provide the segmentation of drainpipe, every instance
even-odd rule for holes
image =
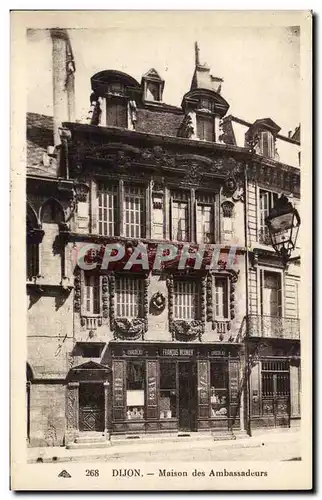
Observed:
[[[248,368],[249,362],[248,330],[249,302],[249,255],[248,232],[248,182],[247,169],[248,165],[246,162],[244,170],[244,229],[245,249],[246,247],[245,256],[245,282],[246,304],[246,323],[245,346],[245,368],[246,379],[245,383],[246,397],[246,422],[247,432],[251,437],[250,407],[251,400],[250,397],[250,373]]]

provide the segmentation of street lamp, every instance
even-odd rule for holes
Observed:
[[[290,257],[292,252],[295,248],[300,222],[300,217],[298,212],[296,209],[283,193],[276,201],[274,206],[265,220],[270,234],[272,245],[275,251],[280,257],[285,265]]]

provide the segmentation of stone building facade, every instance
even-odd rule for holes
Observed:
[[[191,84],[178,107],[163,103],[164,81],[153,67],[139,81],[118,70],[104,70],[91,77],[90,111],[86,123],[74,122],[73,94],[75,65],[68,35],[64,30],[51,30],[53,48],[54,118],[29,113],[27,119],[28,156],[27,177],[27,279],[28,315],[27,412],[27,437],[31,446],[71,445],[85,433],[104,437],[169,432],[175,433],[208,432],[219,438],[233,438],[256,427],[296,425],[300,417],[300,344],[297,294],[300,277],[299,259],[296,254],[285,268],[268,242],[264,221],[278,194],[285,193],[297,205],[300,197],[299,138],[281,136],[279,127],[270,117],[249,123],[227,114],[229,105],[222,95],[223,79],[212,76],[206,64],[200,64],[198,49]],[[154,264],[159,245],[173,245],[176,255],[156,268]],[[124,253],[121,258],[104,266],[104,248],[118,243]],[[125,265],[143,244],[147,253],[148,267]],[[196,266],[197,252],[203,246],[203,263]],[[184,254],[187,265],[180,269],[179,260]],[[83,251],[85,266],[78,264]]]

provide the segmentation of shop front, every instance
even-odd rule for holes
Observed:
[[[229,431],[239,429],[240,381],[240,368],[239,345],[227,345],[165,344],[164,345],[110,343],[109,362],[113,372],[112,383],[111,433],[182,432],[205,431],[210,430]]]
[[[251,428],[254,429],[258,427],[288,427],[300,425],[300,349],[299,342],[274,340],[265,339],[265,343],[258,344],[252,343],[249,348],[251,352],[257,349],[257,360],[251,370],[250,385],[250,410]]]

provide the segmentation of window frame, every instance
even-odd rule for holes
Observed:
[[[189,279],[174,277],[173,282],[173,317],[174,321],[188,321],[201,320],[201,283],[196,279],[191,278]],[[193,287],[191,293],[183,290],[176,290],[179,284],[184,286],[189,285]],[[178,315],[178,309],[185,310],[185,315]],[[179,304],[176,302],[179,296],[181,297],[181,303]],[[188,310],[193,311],[193,315],[187,313]],[[187,298],[190,297],[190,304],[187,304]]]
[[[115,319],[123,318],[127,318],[131,320],[138,318],[143,319],[145,318],[143,303],[144,296],[145,282],[145,278],[139,276],[119,275],[115,277]],[[133,293],[128,296],[133,297],[137,296],[137,304],[131,304],[125,301],[118,300],[118,294],[121,300],[120,291],[123,293],[127,291],[128,280],[138,286],[136,291],[134,286]],[[135,315],[126,312],[126,309],[130,309],[137,308],[137,314]],[[122,284],[122,289],[119,288],[120,282],[121,284],[123,280],[127,280],[126,282]],[[120,314],[117,312],[120,311]]]
[[[231,283],[229,277],[230,276],[214,274],[213,279],[213,285],[212,306],[214,311],[213,316],[214,321],[222,321],[226,322],[231,320],[230,307],[230,287]],[[224,312],[224,315],[217,315],[217,296],[218,296],[216,288],[216,281],[218,280],[223,281],[225,285],[224,287],[225,289],[223,293],[223,303],[222,308]],[[226,317],[225,314],[225,308],[226,310]]]
[[[102,314],[102,296],[101,277],[100,275],[83,271],[82,276],[82,286],[81,290],[82,298],[82,308],[81,315],[84,317],[100,317]],[[96,285],[95,283],[94,286],[87,284],[87,279],[90,279],[90,281],[96,281]],[[89,298],[87,295],[87,288],[89,285],[92,289],[92,293],[91,291]],[[91,306],[90,312],[87,308],[87,301],[90,300]],[[95,301],[97,305],[97,312],[94,312],[95,308]],[[93,289],[97,295],[96,300],[95,298]]]
[[[274,274],[279,275],[280,279],[280,298],[281,302],[279,306],[281,314],[277,317],[283,318],[285,315],[285,299],[284,295],[285,285],[284,273],[282,269],[279,269],[266,266],[258,266],[257,271],[257,279],[258,287],[257,291],[259,299],[258,306],[258,313],[260,316],[264,316],[263,311],[263,290],[264,280],[263,280],[265,272]]]
[[[216,142],[215,118],[214,114],[209,111],[210,112],[198,110],[196,112],[196,136],[199,140],[207,142]],[[200,127],[199,129],[202,120],[206,121],[211,122],[212,128],[212,135],[210,140],[206,138],[205,139],[205,135],[204,131],[205,129],[203,125],[203,137],[200,136]]]
[[[170,241],[181,242],[186,243],[192,241],[191,215],[191,191],[170,189]],[[186,234],[186,239],[178,239],[173,237],[174,235],[173,215],[174,211],[174,203],[186,204],[187,208],[186,209],[185,230]],[[186,195],[186,199],[182,196],[180,196],[184,194]],[[182,220],[178,218],[177,221]],[[177,234],[179,230],[177,227]]]
[[[269,194],[269,206],[266,218],[271,209],[274,205],[279,195],[279,193],[275,191],[258,186],[258,228],[257,241],[261,244],[267,246],[271,246],[270,238],[266,224],[262,224],[262,215],[264,211],[261,207],[261,193]],[[266,238],[267,235],[268,241]]]
[[[215,193],[207,193],[199,190],[195,192],[195,241],[200,244],[214,244],[216,241],[216,210]],[[207,242],[203,241],[199,241],[198,232],[198,208],[203,206],[210,207],[211,211],[210,212],[210,226],[211,230],[210,237],[210,241]],[[204,201],[207,196],[210,198],[206,201]]]

